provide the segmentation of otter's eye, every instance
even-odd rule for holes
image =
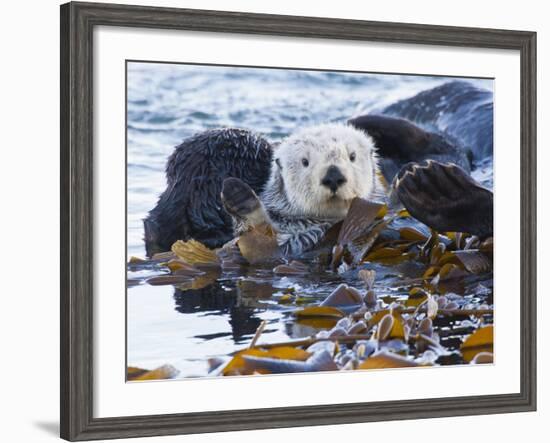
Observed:
[[[304,167],[308,167],[309,165],[309,161],[305,158],[303,158],[302,161],[302,163]]]
[[[353,162],[356,160],[356,153],[351,153],[349,159],[350,157],[350,161]]]

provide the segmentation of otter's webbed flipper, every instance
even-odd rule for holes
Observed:
[[[235,236],[240,234],[245,231],[250,227],[257,226],[264,223],[270,223],[261,201],[251,187],[239,179],[235,178],[226,178],[223,183],[221,195],[221,199],[224,207],[227,212],[233,219]]]
[[[484,238],[493,235],[493,193],[480,185],[463,170],[454,164],[444,164],[434,161],[428,161],[422,164],[411,164],[404,166],[394,181],[392,191],[398,198],[413,217],[437,231],[465,232]]]

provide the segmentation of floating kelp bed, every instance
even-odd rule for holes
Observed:
[[[492,237],[481,242],[477,237],[459,233],[436,233],[412,219],[406,211],[389,214],[386,207],[363,201],[356,201],[342,225],[329,232],[325,244],[313,253],[288,262],[276,257],[273,246],[273,233],[265,227],[249,233],[220,250],[212,251],[196,241],[176,242],[170,252],[155,255],[149,260],[131,258],[128,264],[128,296],[130,305],[135,288],[166,286],[173,288],[175,309],[182,313],[203,312],[202,319],[230,314],[231,332],[217,326],[203,334],[198,331],[179,342],[172,337],[170,341],[174,348],[163,361],[161,349],[155,353],[156,363],[144,370],[129,352],[128,380],[145,380],[198,376],[223,376],[467,364],[489,363],[493,361],[493,312]],[[186,361],[185,351],[225,337],[228,350],[219,346],[194,361],[193,371],[180,362]],[[163,338],[155,337],[160,348]],[[261,321],[257,314],[265,314]]]

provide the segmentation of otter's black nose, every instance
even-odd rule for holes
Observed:
[[[337,189],[347,181],[345,177],[341,172],[336,166],[330,166],[327,171],[326,175],[324,177],[321,181],[322,185],[328,188],[334,193]]]

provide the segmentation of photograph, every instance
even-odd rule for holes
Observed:
[[[351,72],[278,67],[235,66],[126,60],[126,346],[126,382],[205,377],[244,376],[486,364],[493,364],[494,295],[493,290],[493,79],[377,72]]]

